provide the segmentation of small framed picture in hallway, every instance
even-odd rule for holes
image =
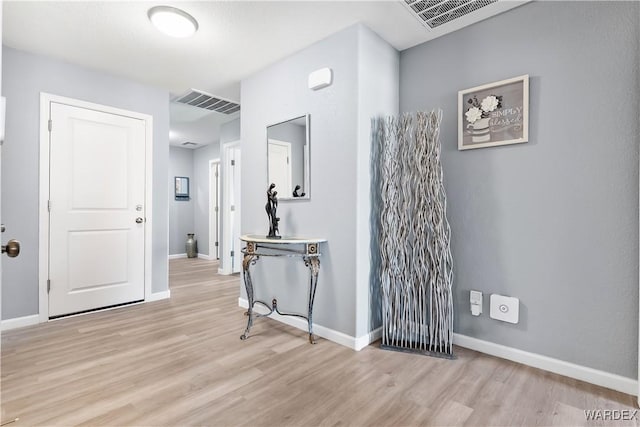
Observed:
[[[458,91],[458,149],[463,150],[528,142],[529,75],[521,76],[479,86],[464,90]]]
[[[175,200],[189,200],[190,198],[189,182],[189,178],[187,177],[175,176]]]

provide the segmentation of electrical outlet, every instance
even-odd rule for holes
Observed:
[[[473,291],[473,289],[470,293],[470,307],[472,315],[479,316],[482,312],[483,299],[482,292],[478,291]]]

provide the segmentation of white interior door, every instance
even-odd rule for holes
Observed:
[[[49,317],[55,317],[144,299],[145,177],[145,124],[143,120],[51,102],[50,107],[50,172]]]
[[[270,139],[268,141],[268,170],[269,184],[272,183],[276,184],[275,189],[281,197],[290,198],[292,197],[291,177],[292,173],[291,164],[291,144],[287,142]]]
[[[220,161],[210,161],[210,193],[209,198],[210,220],[209,228],[210,230],[210,236],[209,240],[210,244],[209,253],[210,258],[215,259],[220,259],[220,253],[219,251],[220,247],[219,240],[220,242]]]
[[[230,214],[231,222],[233,259],[232,264],[232,272],[236,273],[241,271],[241,262],[242,258],[240,237],[241,233],[241,214],[240,210],[241,192],[241,153],[240,146],[236,145],[231,149],[231,153],[233,161],[232,175],[230,196],[231,200],[231,210]]]

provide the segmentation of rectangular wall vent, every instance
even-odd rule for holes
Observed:
[[[433,29],[445,24],[498,1],[499,0],[404,0],[417,17],[429,27]]]
[[[240,106],[238,103],[215,96],[196,89],[191,89],[191,90],[175,99],[174,102],[185,104],[200,108],[225,114],[232,114],[240,110]]]

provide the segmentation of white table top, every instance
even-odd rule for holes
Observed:
[[[239,240],[250,242],[262,243],[279,244],[299,244],[322,243],[328,240],[325,238],[316,238],[293,236],[283,236],[279,239],[268,238],[263,235],[242,235]]]

